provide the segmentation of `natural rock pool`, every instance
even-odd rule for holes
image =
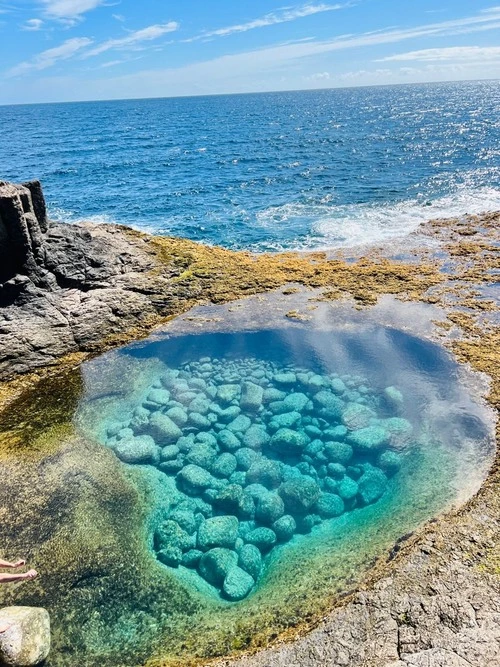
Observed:
[[[209,655],[248,645],[263,628],[282,627],[296,623],[361,578],[375,557],[424,521],[474,494],[486,474],[493,452],[492,429],[485,406],[473,397],[458,365],[442,347],[395,327],[384,326],[360,315],[313,323],[296,321],[276,326],[270,314],[268,326],[234,330],[228,325],[204,326],[208,333],[169,330],[84,364],[85,391],[74,420],[81,433],[107,446],[149,489],[150,510],[144,534],[153,561],[197,600],[195,613],[186,602],[176,601],[168,622],[170,650]],[[214,648],[215,635],[225,648]]]

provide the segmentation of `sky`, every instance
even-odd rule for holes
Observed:
[[[0,104],[199,95],[476,79],[500,79],[500,6],[485,0],[346,0],[290,4],[269,0],[0,0]]]

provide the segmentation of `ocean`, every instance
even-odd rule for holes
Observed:
[[[263,251],[347,247],[386,242],[406,235],[427,219],[500,209],[500,87],[497,81],[489,81],[202,97],[12,106],[0,106],[0,179],[22,181],[38,177],[43,183],[52,219],[72,222],[83,220],[115,222],[158,234],[179,236],[236,249]]]

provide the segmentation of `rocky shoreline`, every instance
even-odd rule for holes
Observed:
[[[110,490],[98,469],[100,461],[108,470],[115,466],[110,456],[75,440],[62,419],[53,421],[49,438],[43,430],[47,449],[19,449],[35,439],[30,429],[30,413],[24,397],[38,392],[47,411],[56,415],[58,408],[45,401],[55,383],[72,386],[82,359],[147,334],[152,327],[200,303],[223,303],[245,296],[295,284],[322,289],[322,299],[353,299],[357,307],[368,307],[384,294],[438,305],[447,315],[442,338],[459,359],[491,377],[490,404],[499,409],[498,307],[493,290],[498,263],[499,214],[427,223],[412,239],[412,251],[402,259],[387,258],[381,250],[361,257],[286,254],[257,256],[201,246],[181,239],[160,239],[112,225],[66,225],[47,222],[40,185],[36,182],[20,186],[0,183],[0,240],[4,259],[0,290],[0,473],[8,481],[0,493],[4,517],[16,510],[18,499],[25,498],[28,506],[18,509],[18,527],[33,521],[33,512],[60,497],[53,516],[43,516],[39,525],[20,538],[13,524],[7,527],[4,541],[9,549],[29,548],[30,542],[44,546],[34,555],[43,556],[49,547],[56,550],[54,562],[33,592],[5,592],[1,603],[39,603],[57,579],[70,591],[78,582],[97,576],[93,567],[62,546],[58,525],[73,526],[84,491],[66,483],[63,503],[57,481],[47,479],[47,471],[62,465],[66,480],[85,474],[94,494],[124,494],[118,475]],[[391,667],[480,667],[500,661],[499,475],[497,463],[479,494],[462,509],[427,525],[417,534],[395,545],[391,553],[375,565],[363,587],[336,601],[330,614],[319,624],[315,617],[284,634],[273,648],[222,665],[258,666],[290,664],[305,667],[324,665]],[[99,556],[99,571],[109,571],[116,547],[111,545],[107,554]],[[91,557],[99,546],[85,533],[77,541]],[[44,481],[34,493],[30,483],[35,473]],[[56,637],[56,645],[65,646],[71,638]],[[151,665],[174,664],[158,658]],[[248,646],[252,653],[267,641]],[[64,601],[59,600],[63,619]],[[84,455],[92,450],[92,461]],[[132,505],[132,491],[126,486]]]

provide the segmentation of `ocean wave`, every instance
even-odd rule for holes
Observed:
[[[319,249],[379,244],[388,240],[406,236],[417,229],[420,224],[431,219],[460,217],[465,214],[475,214],[500,209],[500,189],[485,187],[475,189],[462,189],[443,197],[432,200],[421,198],[395,203],[377,203],[344,205],[291,203],[275,207],[271,207],[257,214],[257,223],[276,232],[278,227],[299,228],[309,227],[309,232],[298,236],[288,244],[282,241],[279,245],[281,249]]]

